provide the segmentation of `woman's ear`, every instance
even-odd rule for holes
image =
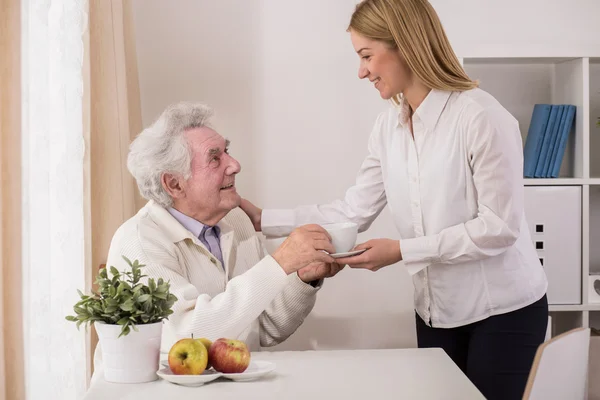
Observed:
[[[183,186],[181,177],[168,173],[164,173],[161,178],[161,183],[163,187],[172,198],[175,199],[181,198],[185,196],[185,191]]]

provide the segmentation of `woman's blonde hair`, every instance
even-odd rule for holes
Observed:
[[[391,48],[398,48],[402,56],[410,69],[424,85],[431,89],[454,91],[464,91],[477,87],[478,83],[470,79],[464,70],[454,52],[447,37],[437,14],[427,0],[363,0],[356,7],[347,30],[351,30],[367,38],[384,42]]]

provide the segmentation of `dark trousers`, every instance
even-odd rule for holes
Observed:
[[[481,321],[461,327],[445,329],[430,327],[416,314],[416,328],[419,348],[434,347],[441,347],[467,376],[488,400],[521,400],[537,348],[544,341],[548,322],[548,306],[546,295],[540,300],[521,309],[509,313],[493,316]]]

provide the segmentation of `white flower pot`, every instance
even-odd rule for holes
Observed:
[[[111,325],[96,321],[94,324],[98,334],[102,355],[105,381],[119,383],[140,383],[153,381],[158,378],[156,373],[159,368],[160,349],[162,329],[162,322],[144,325],[136,325],[137,331],[131,329],[129,335],[118,337],[121,331],[121,325]]]

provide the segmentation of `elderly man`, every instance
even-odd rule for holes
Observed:
[[[227,141],[208,125],[212,110],[206,105],[180,103],[167,108],[154,124],[140,133],[131,145],[127,165],[137,182],[141,195],[149,201],[136,215],[124,223],[115,233],[109,250],[108,263],[120,269],[126,268],[121,256],[146,264],[144,274],[170,281],[172,293],[178,297],[173,313],[163,327],[162,351],[166,352],[177,339],[192,335],[214,340],[220,337],[236,338],[245,341],[251,350],[278,344],[290,336],[301,324],[313,307],[323,278],[334,276],[341,269],[328,254],[334,251],[329,235],[322,227],[315,225],[300,226],[272,255],[266,254],[250,220],[238,207],[241,199],[235,189],[235,175],[240,172],[240,164],[229,154]]]

